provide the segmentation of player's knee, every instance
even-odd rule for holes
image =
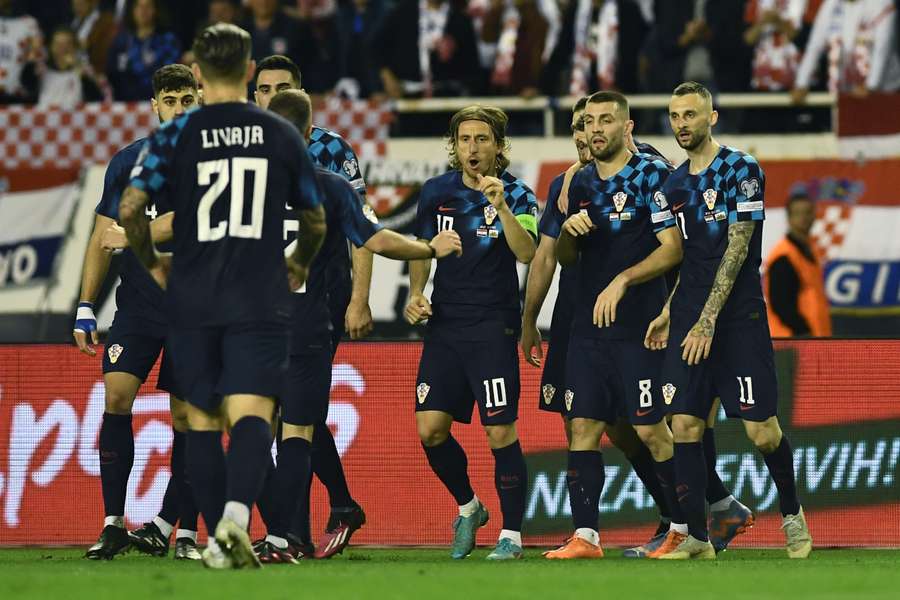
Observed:
[[[170,409],[173,429],[179,432],[183,432],[187,431],[189,427],[186,403],[171,396],[170,403]]]
[[[705,421],[689,415],[674,415],[672,422],[672,430],[674,441],[681,443],[688,443],[701,441],[705,427]]]
[[[672,434],[665,425],[662,424],[654,426],[639,426],[635,427],[636,432],[641,441],[649,450],[654,457],[657,457],[671,452],[673,441]]]
[[[782,434],[777,422],[767,421],[768,422],[747,424],[746,428],[748,437],[757,449],[764,454],[769,454],[775,451],[781,442]]]
[[[590,419],[575,418],[570,420],[571,432],[571,439],[570,448],[574,450],[583,450],[587,449],[592,450],[599,447],[600,438],[603,432],[603,423]]]
[[[485,432],[488,438],[489,446],[493,449],[503,448],[512,444],[517,440],[517,432],[514,424],[508,424],[504,425],[484,426]]]
[[[417,429],[422,444],[427,447],[432,447],[437,446],[445,442],[449,436],[449,430],[429,423],[419,423]]]
[[[605,431],[611,443],[627,457],[633,457],[640,451],[642,441],[631,424],[626,421],[619,419],[616,423],[607,427]]]
[[[107,387],[105,397],[105,410],[107,413],[123,415],[131,414],[134,401],[134,396],[130,391]]]

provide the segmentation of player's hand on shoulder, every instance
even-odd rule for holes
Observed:
[[[666,348],[669,336],[670,324],[670,317],[668,311],[664,311],[649,324],[644,340],[644,346],[651,350],[662,350]]]
[[[288,273],[288,282],[290,290],[294,292],[300,289],[306,282],[309,272],[309,268],[300,264],[291,257],[286,257],[285,261]]]
[[[478,188],[495,208],[500,209],[502,205],[505,205],[504,190],[503,182],[499,178],[495,177],[484,176],[479,174],[476,180]]]
[[[93,310],[93,304],[90,302],[79,302],[73,329],[73,337],[80,351],[91,356],[95,356],[96,352],[90,344],[98,344],[97,322]]]
[[[128,247],[128,242],[125,230],[115,222],[102,232],[100,242],[103,249],[111,251],[120,250]]]
[[[446,230],[437,234],[428,244],[435,250],[435,258],[440,259],[453,254],[460,256],[462,255],[462,245],[460,236],[455,230]]]
[[[404,316],[408,323],[412,325],[417,325],[428,319],[432,314],[432,308],[430,303],[424,295],[420,294],[413,294],[410,298],[408,303],[404,311]]]
[[[595,228],[595,226],[586,212],[579,212],[567,218],[563,225],[563,230],[573,237],[577,237],[591,233]]]
[[[540,332],[535,323],[526,322],[523,318],[520,345],[527,364],[540,368],[542,363],[543,356],[542,341]]]

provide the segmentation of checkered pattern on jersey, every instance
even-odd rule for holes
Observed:
[[[324,128],[313,126],[308,146],[310,155],[314,163],[329,171],[339,174],[349,181],[352,187],[361,194],[366,194],[366,186],[363,178],[358,159],[352,147],[336,132]]]
[[[166,182],[166,173],[170,167],[171,157],[180,136],[191,115],[195,114],[197,109],[194,109],[164,124],[150,137],[141,150],[131,175],[131,185],[140,190],[152,193],[158,192]]]
[[[526,214],[532,208],[536,208],[537,202],[536,196],[530,188],[524,182],[505,170],[500,176],[500,178],[504,185],[504,192],[511,209],[515,215]],[[534,212],[536,216],[536,209]]]

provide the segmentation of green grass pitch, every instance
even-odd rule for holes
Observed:
[[[824,599],[900,598],[900,550],[816,550],[806,561],[789,561],[781,550],[738,550],[726,552],[715,562],[674,563],[622,559],[612,547],[600,561],[548,561],[541,558],[539,549],[526,549],[526,559],[512,563],[490,563],[484,560],[488,550],[479,548],[464,561],[451,561],[444,549],[390,549],[354,547],[332,560],[304,562],[296,566],[268,566],[259,571],[211,572],[196,564],[143,556],[132,552],[107,563],[81,559],[83,549],[61,548],[0,549],[0,599],[13,600],[32,598],[71,600],[77,598],[129,600],[147,599],[206,599],[237,598],[274,600],[318,598],[340,600],[357,598],[434,600],[444,598],[460,600],[488,599],[635,599],[673,598],[730,600],[784,598],[794,600],[807,598]]]

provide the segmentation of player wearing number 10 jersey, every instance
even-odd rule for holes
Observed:
[[[132,173],[131,186],[124,192],[119,211],[133,251],[158,281],[166,282],[165,264],[149,244],[149,229],[142,209],[165,190],[175,212],[172,262],[167,297],[171,328],[169,338],[176,365],[176,381],[189,402],[188,464],[191,481],[211,538],[202,558],[212,568],[259,566],[247,533],[251,507],[260,492],[271,445],[271,421],[276,399],[282,394],[289,352],[288,322],[292,312],[291,287],[301,287],[325,233],[322,194],[300,133],[287,121],[246,102],[246,85],[253,71],[250,34],[234,25],[218,24],[203,30],[194,42],[194,74],[202,85],[207,105],[167,123],[149,138]],[[298,209],[298,248],[286,261],[284,254],[283,228],[287,204]],[[221,434],[226,425],[231,428],[227,460],[223,452]]]

